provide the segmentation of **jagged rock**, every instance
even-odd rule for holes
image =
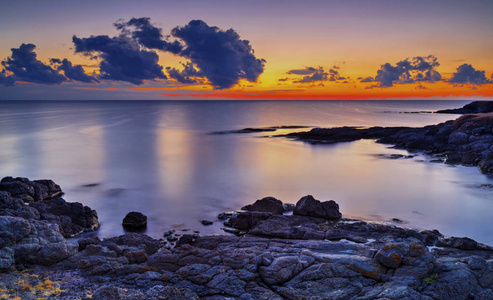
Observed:
[[[30,206],[36,208],[39,212],[41,216],[41,219],[50,220],[58,224],[64,237],[72,237],[81,233],[97,229],[100,225],[96,211],[84,206],[80,203],[70,203],[61,198],[56,198],[47,200],[39,201],[30,204]]]
[[[101,240],[97,237],[87,237],[78,240],[78,249],[79,251],[83,251],[88,245],[97,245],[101,244]]]
[[[339,211],[339,207],[337,203],[333,200],[327,201],[322,202],[313,198],[313,196],[309,195],[304,197],[303,197],[297,202],[293,212],[294,215],[307,216],[325,219],[328,220],[338,220],[343,216]]]
[[[237,214],[233,217],[227,220],[224,224],[231,227],[242,230],[248,230],[256,226],[259,221],[267,219],[273,215],[271,213],[263,212],[242,212]]]
[[[103,286],[96,290],[93,295],[91,299],[98,300],[145,300],[146,296],[141,292],[136,290],[130,289],[123,289],[118,287],[112,286]]]
[[[253,211],[262,212],[266,212],[274,214],[282,214],[285,210],[282,201],[279,200],[273,197],[266,197],[259,200],[252,204],[244,206],[241,210]]]
[[[147,224],[147,216],[139,212],[131,212],[127,214],[123,220],[122,225],[127,228],[132,229],[138,229],[145,228]]]

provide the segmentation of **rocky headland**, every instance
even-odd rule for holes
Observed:
[[[222,213],[219,217],[234,235],[200,236],[196,234],[185,234],[172,240],[173,233],[167,233],[168,239],[155,239],[140,233],[129,233],[121,236],[103,239],[85,234],[76,238],[72,236],[97,229],[99,225],[96,212],[78,203],[69,203],[62,199],[60,187],[50,180],[31,181],[25,178],[6,177],[0,182],[0,297],[23,299],[365,299],[493,299],[493,248],[466,238],[445,237],[437,231],[419,231],[387,224],[343,218],[335,201],[320,201],[309,195],[301,198],[296,204],[287,204],[272,197],[266,197],[233,213]]]
[[[461,116],[457,119],[435,125],[431,125],[419,128],[403,127],[373,127],[367,128],[349,127],[327,128],[314,128],[309,131],[292,133],[281,136],[293,138],[310,143],[330,143],[348,142],[363,139],[374,139],[379,143],[390,144],[397,148],[412,151],[422,151],[433,156],[443,158],[446,163],[478,166],[481,172],[487,174],[493,174],[493,111],[493,102],[474,102],[456,110],[437,111],[443,113],[475,112]]]

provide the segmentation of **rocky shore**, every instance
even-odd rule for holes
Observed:
[[[96,212],[77,203],[69,203],[62,199],[60,187],[50,180],[31,181],[25,178],[6,177],[0,184],[0,297],[23,299],[365,299],[493,299],[493,248],[466,238],[445,237],[437,231],[420,231],[384,224],[343,218],[335,201],[319,201],[309,195],[301,198],[296,204],[286,204],[272,197],[263,198],[237,212],[220,214],[224,224],[238,235],[203,236],[184,234],[173,245],[166,239],[154,239],[138,232],[105,239],[83,235],[77,239],[71,236],[96,229],[99,225]]]
[[[282,136],[292,138],[311,143],[331,143],[348,142],[363,139],[375,139],[378,143],[391,144],[397,148],[412,151],[422,151],[446,162],[444,163],[477,166],[482,173],[493,174],[493,111],[493,102],[473,102],[460,109],[454,110],[438,111],[438,113],[452,113],[475,112],[471,114],[466,114],[456,119],[435,125],[431,125],[419,128],[401,127],[376,127],[364,128],[350,127],[328,128],[314,128],[309,131],[292,133]]]

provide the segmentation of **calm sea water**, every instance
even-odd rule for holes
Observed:
[[[351,125],[358,126],[421,126],[441,122],[458,117],[453,115],[400,113],[459,107],[468,102],[460,101],[229,101],[175,102],[123,101],[99,102],[0,102],[0,175],[28,177],[32,179],[50,178],[62,186],[67,201],[80,202],[97,210],[102,226],[97,234],[102,237],[122,234],[121,221],[129,211],[141,211],[149,217],[147,234],[157,237],[170,228],[197,230],[204,234],[221,232],[219,223],[206,227],[199,224],[202,219],[214,220],[219,212],[236,209],[265,196],[273,196],[286,202],[294,203],[304,195],[311,194],[321,200],[337,200],[344,216],[386,221],[396,218],[402,219],[405,226],[426,229],[437,229],[446,235],[465,236],[493,245],[492,230],[493,196],[488,184],[493,184],[493,179],[481,174],[475,167],[456,167],[428,162],[429,158],[422,155],[409,159],[394,160],[382,158],[378,154],[408,154],[368,140],[332,145],[313,145],[281,138],[261,138],[266,134],[213,135],[209,132],[244,128],[284,125],[333,126]]]

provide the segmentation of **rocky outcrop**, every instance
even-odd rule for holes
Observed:
[[[99,225],[96,212],[78,203],[69,203],[59,197],[62,193],[60,187],[50,180],[41,180],[31,181],[26,178],[4,177],[0,183],[0,269],[8,269],[16,265],[34,264],[39,265],[52,265],[65,259],[77,253],[79,247],[78,242],[64,239],[88,231],[95,230]]]
[[[461,108],[451,109],[439,110],[434,113],[451,114],[469,114],[486,113],[493,112],[493,101],[475,101],[466,105]]]
[[[79,203],[73,203],[67,202],[61,197],[62,191],[59,185],[55,184],[52,180],[39,180],[31,181],[26,178],[16,177],[18,178],[6,177],[0,181],[0,215],[21,217],[25,219],[44,220],[57,224],[61,234],[65,237],[72,237],[84,232],[96,230],[100,226],[96,211],[90,209],[90,208]]]
[[[312,143],[332,143],[353,141],[361,139],[375,139],[378,143],[393,144],[397,148],[413,151],[424,151],[429,154],[434,154],[446,157],[446,163],[478,166],[481,172],[488,174],[493,174],[493,113],[465,115],[453,121],[449,121],[435,125],[431,125],[420,128],[392,127],[385,128],[379,127],[363,128],[347,127],[322,129],[316,128],[306,132],[291,133],[285,136]]]

